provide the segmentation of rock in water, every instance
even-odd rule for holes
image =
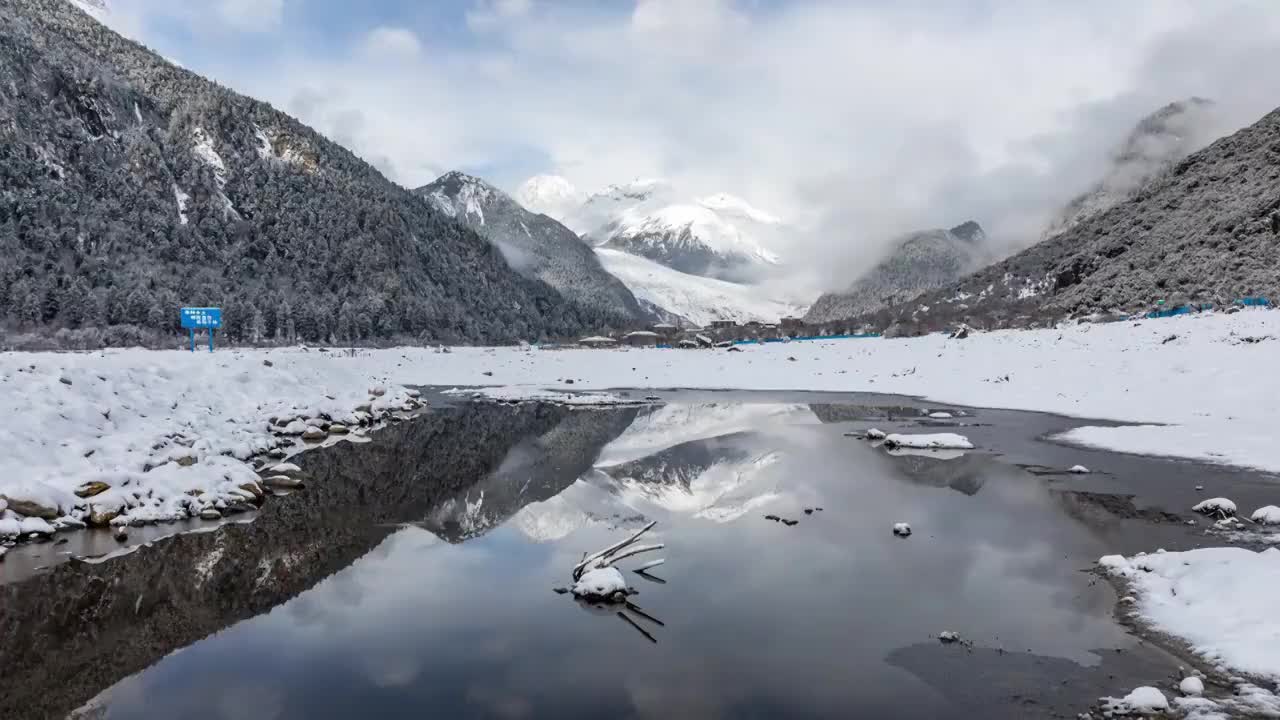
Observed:
[[[612,566],[604,568],[596,568],[585,572],[572,588],[572,592],[575,596],[593,600],[612,600],[616,592],[626,594],[628,588],[620,571]]]
[[[1194,506],[1192,511],[1221,518],[1226,518],[1234,516],[1237,511],[1237,507],[1235,503],[1229,499],[1221,497],[1217,497],[1204,500]]]
[[[900,522],[893,525],[893,535],[900,537],[908,537],[912,534],[912,530],[909,524],[904,522]]]
[[[1091,471],[1086,467],[1082,465],[1073,465],[1069,470],[1070,473],[1079,474],[1087,474]]]
[[[303,487],[303,481],[297,478],[286,475],[272,475],[263,479],[263,483],[271,487],[286,489],[291,489]]]
[[[323,430],[314,426],[309,426],[302,432],[302,439],[309,441],[317,441],[322,440],[327,437],[327,433]]]
[[[336,423],[332,423],[327,431],[331,434],[346,434],[349,432],[349,428],[342,424]]]
[[[217,520],[222,518],[222,514],[217,509],[211,508],[207,508],[198,513],[201,520]]]

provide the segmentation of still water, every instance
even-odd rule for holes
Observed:
[[[172,718],[866,717],[892,718],[1073,716],[1097,698],[1166,674],[1175,662],[1139,644],[1113,621],[1114,591],[1084,571],[1109,548],[1071,494],[988,453],[896,455],[843,435],[863,418],[893,415],[895,409],[787,403],[702,402],[650,407],[579,409],[481,404],[444,408],[381,432],[372,444],[339,446],[301,456],[309,488],[268,504],[253,523],[173,538],[104,563],[65,565],[9,591],[5,641],[3,708],[15,717]],[[667,562],[647,576],[626,571],[644,616],[585,606],[557,592],[583,553],[612,543],[652,519]],[[956,631],[973,644],[945,645],[936,640],[941,631]],[[893,522],[910,522],[915,534],[903,540],[890,533]]]

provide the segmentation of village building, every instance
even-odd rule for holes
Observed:
[[[612,338],[601,336],[592,336],[583,338],[579,341],[579,345],[590,348],[608,348],[617,346],[617,341]]]
[[[650,331],[634,331],[623,336],[623,341],[628,345],[634,347],[655,347],[660,339],[657,333]]]

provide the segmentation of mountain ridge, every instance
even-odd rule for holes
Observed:
[[[13,260],[0,273],[0,323],[11,343],[31,335],[58,336],[62,347],[165,343],[177,336],[178,305],[222,305],[226,336],[239,341],[352,341],[391,340],[502,342],[577,334],[595,322],[545,284],[513,273],[494,246],[384,177],[363,160],[288,115],[174,65],[113,32],[65,0],[0,0],[0,65],[11,82],[0,88],[0,119],[10,130],[1,137],[0,251]]]
[[[651,314],[643,309],[627,286],[604,269],[592,249],[588,247],[568,228],[546,215],[529,211],[510,196],[482,179],[457,171],[452,171],[413,191],[445,213],[474,229],[497,246],[513,269],[529,277],[537,278],[557,290],[572,302],[599,312],[614,326],[622,326],[651,318]]]

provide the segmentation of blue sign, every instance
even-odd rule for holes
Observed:
[[[190,350],[194,353],[195,345],[195,330],[200,329],[207,329],[209,334],[209,349],[211,353],[214,348],[214,330],[220,328],[222,324],[221,308],[207,307],[185,307],[180,309],[180,317],[181,327],[189,330]]]
[[[189,329],[198,329],[221,328],[222,322],[221,309],[208,307],[185,307],[180,310],[181,327]]]

